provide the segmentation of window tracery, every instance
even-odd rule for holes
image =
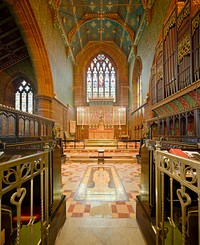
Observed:
[[[33,113],[33,90],[31,86],[27,81],[23,80],[19,85],[17,89],[16,88],[15,97],[15,109],[24,111],[25,112]]]
[[[102,54],[98,54],[92,61],[89,66],[87,70],[86,84],[87,96],[87,101],[88,103],[90,98],[97,98],[102,97],[113,98],[114,103],[116,100],[116,72],[112,62],[106,55]]]

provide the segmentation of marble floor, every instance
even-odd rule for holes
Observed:
[[[142,235],[139,229],[135,218],[125,218],[121,219],[105,218],[67,218],[67,219],[63,227],[59,233],[55,243],[55,245],[146,245]]]
[[[88,176],[87,181],[83,181],[90,168],[99,167],[99,164],[94,165],[94,163],[75,163],[68,160],[62,166],[62,173],[63,193],[66,197],[67,201],[66,205],[67,211],[66,215],[67,219],[64,225],[60,231],[55,242],[55,245],[110,245],[144,245],[146,244],[140,231],[135,216],[136,203],[135,199],[140,190],[140,166],[136,162],[132,164],[128,163],[118,164],[105,164],[102,166],[104,169],[104,179],[95,183],[102,183],[101,184],[101,191],[102,193],[102,188],[107,190],[109,188],[119,188],[117,182],[121,182],[127,197],[127,200],[118,200],[112,201],[109,196],[108,200],[103,194],[101,198],[87,199],[87,195],[83,195],[84,199],[78,200],[75,198],[80,186],[83,184],[91,188],[91,184]],[[117,176],[112,176],[109,171],[109,181],[106,176],[108,167],[115,168]],[[93,182],[94,188],[96,188],[95,184]],[[111,181],[114,184],[110,185]]]

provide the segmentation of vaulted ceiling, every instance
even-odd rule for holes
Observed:
[[[128,58],[130,54],[133,50],[133,46],[137,45],[137,43],[144,28],[151,20],[151,9],[155,0],[69,0],[52,1],[49,2],[54,10],[54,21],[60,24],[60,28],[65,36],[70,55],[75,59],[77,55],[81,52],[88,43],[97,42],[114,42],[125,54]]]
[[[91,43],[99,43],[114,42],[124,53],[128,59],[133,51],[133,47],[137,45],[141,34],[146,24],[148,24],[151,20],[151,11],[154,1],[155,0],[49,0],[48,3],[52,13],[54,24],[58,26],[69,56],[75,62],[77,55],[81,53],[85,46]],[[4,0],[0,0],[0,71],[1,71],[26,58],[29,56],[27,49],[19,28],[7,5]]]

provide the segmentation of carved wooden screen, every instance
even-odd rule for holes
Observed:
[[[177,28],[178,48],[178,89],[180,90],[186,87],[191,84],[190,67],[190,17],[190,5],[189,3],[184,6],[177,19]]]
[[[165,97],[167,97],[177,92],[177,88],[176,71],[177,64],[176,57],[177,57],[176,50],[176,11],[173,11],[171,15],[166,23],[164,27],[163,47],[164,71],[163,73],[164,75]]]
[[[163,54],[163,49],[162,42],[160,42],[157,47],[156,54],[156,92],[157,92],[156,94],[157,102],[162,101],[160,100],[164,99],[164,92],[163,75],[163,58],[162,60]]]
[[[153,105],[157,103],[156,90],[156,66],[154,66],[156,65],[152,66],[151,73],[150,84],[151,82],[151,101],[152,105]]]
[[[199,24],[200,20],[200,15],[199,13],[193,18],[192,23],[192,67],[193,81],[196,81],[200,79],[200,37],[200,28]]]
[[[151,97],[152,105],[153,105],[164,99],[164,93],[163,74],[163,46],[162,39],[158,44],[156,48],[156,50],[154,60],[154,65],[152,66],[151,73]]]

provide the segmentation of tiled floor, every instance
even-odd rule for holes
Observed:
[[[137,163],[133,164],[109,164],[109,166],[114,166],[121,180],[126,192],[128,199],[127,201],[109,202],[102,200],[101,202],[97,201],[84,200],[82,201],[77,201],[73,199],[76,191],[77,190],[82,179],[84,175],[87,170],[88,166],[94,166],[94,164],[86,164],[70,163],[66,162],[62,167],[63,183],[63,194],[65,194],[67,198],[67,217],[80,217],[97,216],[99,217],[104,216],[103,212],[98,211],[100,210],[99,208],[94,216],[94,207],[100,206],[104,203],[103,207],[107,206],[107,211],[109,207],[110,209],[110,217],[122,217],[126,218],[130,217],[134,217],[135,213],[135,197],[139,193],[140,185],[139,187],[140,179],[140,167]],[[108,213],[106,211],[107,215],[108,217]]]
[[[84,163],[80,164],[67,161],[62,166],[63,194],[65,194],[67,198],[67,220],[59,234],[55,243],[57,245],[78,245],[89,244],[93,245],[104,244],[108,245],[116,244],[123,245],[146,244],[139,230],[135,217],[135,211],[136,207],[135,198],[139,193],[140,187],[139,185],[140,181],[140,167],[137,163],[131,164],[127,163],[121,164],[109,164],[109,166],[115,167],[117,173],[122,183],[128,198],[126,201],[107,201],[105,198],[101,200],[74,200],[75,194],[88,168],[94,166],[94,164]],[[104,167],[108,166],[106,163]]]

